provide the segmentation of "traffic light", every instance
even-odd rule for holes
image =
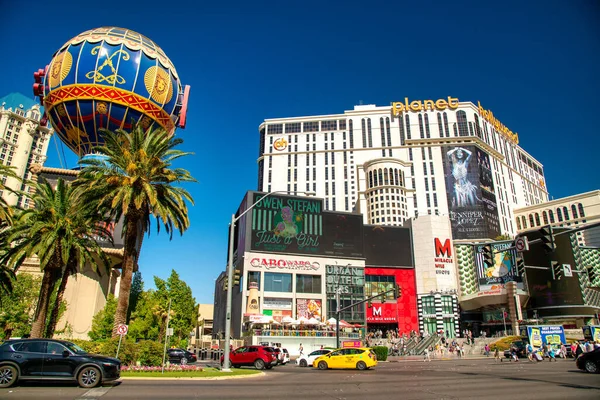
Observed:
[[[551,261],[551,267],[554,281],[555,280],[560,280],[562,277],[563,272],[563,268],[561,264],[559,262],[555,261]]]
[[[401,286],[396,283],[395,285],[394,283],[394,299],[398,299],[401,298],[402,294],[402,290]]]
[[[226,277],[223,281],[223,291],[227,291],[228,289],[228,280]]]
[[[241,273],[240,269],[235,269],[234,272],[233,282],[233,286],[238,286],[240,283],[240,273]]]
[[[372,308],[372,301],[370,300],[368,300],[367,305],[368,308]]]
[[[548,253],[555,251],[556,247],[553,234],[553,229],[551,225],[547,225],[549,226],[545,226],[540,229],[541,239],[544,250]]]
[[[488,244],[481,247],[481,252],[483,256],[483,261],[485,265],[489,268],[493,266],[494,264],[494,259],[492,249],[492,245]]]
[[[592,284],[598,279],[599,275],[595,270],[593,266],[590,265],[586,267],[588,275],[589,281],[591,286],[595,286]]]
[[[523,257],[517,256],[516,261],[516,271],[519,276],[525,276],[526,272],[525,262],[524,261]]]

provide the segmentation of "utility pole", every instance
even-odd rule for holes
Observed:
[[[165,333],[165,340],[163,354],[162,368],[161,373],[164,374],[165,360],[167,344],[169,328],[170,313],[171,305],[171,299],[169,299],[169,303],[168,307],[167,318]]]

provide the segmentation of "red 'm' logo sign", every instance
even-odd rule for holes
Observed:
[[[442,244],[439,238],[435,238],[434,241],[435,251],[436,257],[444,256],[447,257],[452,257],[452,248],[451,244],[450,239],[446,239],[443,245]]]

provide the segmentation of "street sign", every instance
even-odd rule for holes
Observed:
[[[518,237],[515,241],[515,246],[516,250],[520,252],[527,251],[529,250],[529,246],[527,237]]]
[[[128,326],[124,324],[119,324],[117,328],[117,333],[120,335],[126,335],[128,331]]]
[[[173,328],[168,328],[167,331],[167,336],[173,336]]]
[[[572,269],[570,264],[563,264],[563,275],[566,277],[572,277],[573,275]]]

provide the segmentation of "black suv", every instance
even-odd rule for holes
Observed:
[[[82,388],[92,388],[103,382],[119,379],[121,363],[118,359],[99,355],[89,354],[78,346],[68,341],[45,339],[19,339],[7,341],[0,345],[0,388],[10,387],[19,380],[58,380],[77,381]]]
[[[510,349],[505,350],[504,353],[504,357],[509,359],[512,358],[511,352],[513,348],[516,348],[517,357],[521,358],[525,358],[527,353],[526,348],[526,347],[528,343],[527,341],[522,340],[520,341],[516,341],[512,342],[509,348]]]
[[[168,350],[168,359],[170,363],[178,363],[182,365],[185,365],[189,363],[193,363],[197,361],[196,355],[186,350],[178,348],[172,348]]]

